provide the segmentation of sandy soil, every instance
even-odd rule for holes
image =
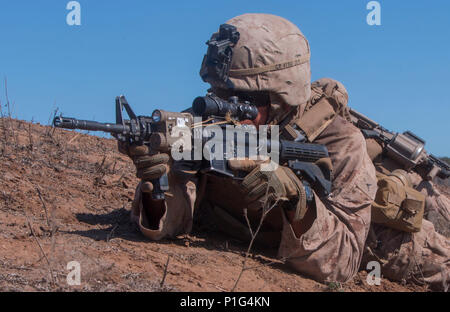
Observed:
[[[228,291],[232,289],[241,269],[247,247],[244,243],[230,239],[218,233],[203,233],[199,232],[160,242],[151,242],[144,238],[129,220],[129,211],[137,180],[134,176],[134,168],[131,161],[116,151],[116,141],[15,120],[2,119],[0,126],[0,291]],[[274,252],[255,250],[247,264],[255,268],[245,271],[237,287],[237,291],[280,291],[284,292],[313,291],[424,291],[427,289],[411,285],[402,285],[383,279],[381,286],[369,286],[366,282],[367,272],[360,272],[354,280],[345,284],[321,284],[295,273],[276,260]],[[68,272],[67,263],[77,261],[81,266],[81,286],[69,286],[66,281]],[[165,268],[167,273],[162,284]]]

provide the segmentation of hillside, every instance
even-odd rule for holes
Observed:
[[[218,233],[198,233],[160,242],[151,242],[144,238],[129,220],[129,211],[137,180],[134,176],[134,168],[130,160],[116,151],[116,141],[15,120],[0,119],[0,291],[70,291],[74,290],[93,291],[229,291],[233,286],[240,272],[247,245],[225,237]],[[401,285],[384,280],[380,286],[367,286],[366,273],[362,272],[349,284],[321,284],[296,274],[274,259],[274,252],[256,250],[249,260],[248,265],[256,268],[245,271],[237,287],[238,291],[423,291],[427,289],[410,285]],[[67,263],[77,260],[81,266],[81,286],[70,286],[66,283]]]
[[[441,161],[442,160],[448,163],[449,165],[450,163],[450,158],[448,157],[441,157]]]

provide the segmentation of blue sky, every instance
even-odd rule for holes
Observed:
[[[180,110],[191,105],[193,98],[206,92],[207,86],[200,78],[198,73],[206,47],[205,42],[218,27],[228,19],[243,13],[270,13],[282,16],[297,24],[310,42],[312,53],[311,63],[313,78],[331,77],[344,83],[350,94],[350,106],[369,116],[389,129],[399,131],[411,130],[426,140],[428,151],[438,155],[450,155],[449,133],[450,98],[446,93],[450,83],[450,1],[403,1],[397,0],[381,1],[381,26],[368,26],[366,22],[368,0],[326,1],[287,0],[271,1],[210,1],[81,0],[81,26],[67,26],[66,21],[66,0],[31,1],[27,0],[0,0],[0,78],[7,76],[10,101],[15,101],[14,114],[18,118],[46,123],[55,106],[67,116],[104,121],[114,121],[114,97],[124,93],[136,112],[145,115],[157,108]],[[5,104],[4,89],[2,85],[0,99]]]

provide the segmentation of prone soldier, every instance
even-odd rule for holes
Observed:
[[[147,145],[138,146],[121,143],[120,150],[132,158],[137,168],[137,176],[142,179],[137,188],[131,216],[146,237],[157,240],[189,232],[192,228],[195,209],[209,209],[223,230],[242,239],[250,237],[243,211],[247,212],[250,225],[255,226],[267,210],[266,204],[269,199],[272,207],[261,228],[260,239],[267,246],[277,246],[279,255],[290,267],[321,282],[350,281],[358,271],[363,259],[374,258],[382,262],[382,275],[395,280],[421,281],[436,289],[444,290],[448,289],[449,269],[449,241],[435,232],[432,223],[423,220],[419,232],[412,233],[377,224],[371,227],[372,205],[380,192],[375,168],[367,151],[366,141],[361,132],[352,124],[346,107],[348,96],[342,85],[330,80],[310,85],[310,45],[298,27],[283,18],[265,14],[247,14],[230,19],[211,39],[200,73],[204,81],[210,83],[212,92],[224,99],[237,95],[259,105],[256,119],[243,122],[255,125],[279,125],[282,138],[289,140],[298,140],[325,145],[329,152],[329,158],[320,164],[333,169],[332,193],[323,197],[314,189],[310,190],[306,182],[282,162],[274,171],[264,171],[261,163],[238,160],[229,164],[233,170],[247,171],[245,178],[239,182],[199,171],[194,162],[175,161],[166,153],[153,154]],[[167,173],[169,188],[161,199],[151,195],[155,187],[152,182]],[[408,201],[413,209],[421,207],[420,196],[412,191]],[[395,181],[390,184],[399,192],[399,183]]]
[[[291,140],[302,138],[308,142],[325,145],[329,152],[328,165],[333,167],[333,181],[332,194],[320,197],[314,189],[307,200],[305,182],[283,163],[274,171],[263,171],[260,164],[250,167],[246,161],[232,163],[233,169],[249,171],[242,182],[233,182],[224,177],[204,174],[188,162],[171,161],[169,156],[150,155],[147,146],[127,146],[121,145],[120,149],[132,157],[137,166],[138,176],[143,180],[137,188],[131,216],[138,224],[143,234],[154,241],[188,232],[192,229],[194,210],[208,208],[221,228],[241,238],[248,238],[249,234],[243,210],[247,211],[249,221],[253,227],[258,224],[264,210],[267,197],[272,198],[275,205],[267,215],[261,228],[259,236],[266,246],[276,246],[280,257],[292,268],[319,281],[348,281],[358,272],[370,223],[370,208],[377,190],[375,170],[366,151],[365,141],[360,131],[335,112],[335,103],[326,98],[313,104],[309,101],[311,94],[310,49],[308,41],[296,26],[283,18],[266,14],[247,14],[230,19],[222,29],[226,31],[235,28],[240,36],[214,34],[208,43],[219,42],[216,46],[211,44],[204,59],[200,73],[203,79],[211,85],[211,91],[223,99],[236,96],[258,104],[258,117],[249,123],[256,125],[279,125],[281,137]],[[163,201],[153,201],[151,194],[153,187],[150,181],[168,172],[170,190]]]

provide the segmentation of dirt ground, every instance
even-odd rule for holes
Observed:
[[[247,247],[244,243],[230,239],[218,233],[197,233],[159,242],[153,242],[146,240],[129,220],[129,212],[135,188],[138,182],[134,175],[134,166],[130,160],[117,152],[116,141],[15,120],[1,119],[0,127],[0,291],[228,291],[232,289],[241,269]],[[345,284],[321,284],[295,273],[276,260],[275,253],[255,250],[247,264],[254,269],[245,271],[237,286],[236,291],[276,291],[287,292],[310,291],[426,291],[426,288],[410,285],[402,285],[383,279],[380,286],[369,286],[366,282],[367,272],[360,272],[354,280]],[[81,286],[69,286],[66,279],[69,272],[67,266],[70,261],[77,261],[81,268]]]

